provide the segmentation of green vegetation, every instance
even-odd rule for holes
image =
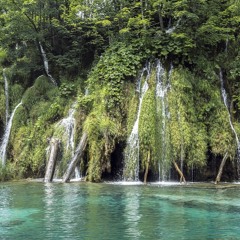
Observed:
[[[139,138],[140,176],[149,171],[154,176],[158,175],[158,167],[170,171],[175,161],[187,175],[193,166],[201,171],[203,178],[209,163],[215,161],[218,165],[227,151],[232,163],[233,178],[237,178],[236,173],[237,146],[236,138],[229,124],[229,116],[221,95],[221,86],[219,76],[220,69],[223,74],[224,87],[227,93],[230,117],[237,134],[240,134],[240,34],[240,2],[236,0],[221,1],[189,0],[144,0],[126,1],[98,0],[90,1],[60,0],[56,1],[44,0],[0,0],[0,70],[6,69],[9,85],[10,113],[22,99],[23,104],[19,108],[14,117],[10,139],[7,149],[7,165],[0,168],[0,180],[25,177],[43,177],[48,157],[46,153],[49,138],[56,137],[60,139],[61,144],[58,162],[60,177],[71,159],[72,152],[66,149],[66,135],[63,128],[57,124],[67,115],[69,110],[76,101],[75,111],[74,143],[76,147],[84,131],[88,134],[88,142],[81,165],[88,181],[101,181],[104,176],[113,173],[113,166],[122,166],[124,150],[136,118],[139,94],[136,90],[136,83],[142,67],[148,62],[151,66],[151,73],[148,81],[149,89],[143,99],[139,125]],[[170,86],[164,99],[165,109],[156,94],[157,76],[156,62],[158,58],[165,68],[164,85],[168,81]],[[6,126],[4,80],[2,75],[0,79],[0,137],[2,137]],[[54,77],[58,86],[52,84],[49,73]],[[41,53],[41,45],[47,55]],[[168,116],[163,117],[163,110]]]

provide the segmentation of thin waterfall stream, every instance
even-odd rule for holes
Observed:
[[[240,177],[240,144],[238,136],[236,131],[232,122],[231,115],[229,109],[227,95],[226,91],[224,87],[224,84],[222,70],[220,70],[219,79],[220,77],[221,85],[221,92],[224,103],[225,106],[228,113],[229,123],[232,130],[235,136],[236,141],[237,145],[237,165],[238,177]]]
[[[5,131],[3,137],[0,147],[0,158],[2,161],[2,166],[4,166],[6,162],[6,156],[7,148],[8,144],[11,131],[12,124],[15,113],[18,108],[22,103],[22,100],[14,109],[10,117],[8,122],[7,123]]]
[[[160,101],[157,101],[157,111],[159,116],[160,114],[160,121],[162,122],[158,123],[161,125],[160,133],[161,137],[161,148],[162,150],[159,157],[160,157],[158,165],[159,177],[159,181],[165,181],[167,177],[166,160],[166,122],[168,117],[169,119],[169,113],[167,109],[167,101],[166,96],[167,98],[167,93],[170,89],[170,85],[169,78],[171,73],[171,69],[166,83],[164,83],[164,78],[165,72],[164,68],[161,63],[159,59],[157,62],[156,73],[157,71],[156,78],[157,83],[156,86],[156,98]]]
[[[138,108],[137,117],[134,124],[130,135],[128,139],[127,144],[125,155],[125,163],[124,176],[125,180],[129,181],[133,180],[134,181],[139,181],[139,134],[138,130],[142,103],[144,96],[147,91],[149,87],[148,84],[148,80],[150,76],[150,67],[148,64],[143,70],[137,84],[137,90],[139,93],[139,104]],[[147,75],[141,89],[141,84],[144,77],[146,71]]]
[[[56,86],[57,84],[55,80],[52,76],[49,71],[49,66],[47,57],[46,53],[43,48],[42,44],[39,42],[40,49],[43,60],[44,66],[45,71],[47,75],[54,85]]]

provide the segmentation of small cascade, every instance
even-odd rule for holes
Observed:
[[[7,124],[9,117],[9,94],[8,85],[8,81],[5,71],[7,70],[3,69],[3,75],[5,87],[5,91],[6,105],[5,104],[6,112],[6,124]]]
[[[15,108],[12,113],[10,117],[8,122],[7,123],[5,131],[0,147],[0,158],[2,161],[2,166],[4,166],[6,162],[6,153],[7,147],[9,140],[12,124],[13,119],[16,111],[18,108],[22,103],[22,100]]]
[[[235,136],[237,145],[237,165],[238,163],[237,169],[238,173],[238,177],[240,177],[240,144],[238,136],[236,131],[233,125],[230,113],[228,104],[227,95],[226,91],[224,87],[223,76],[221,69],[220,71],[220,75],[219,73],[220,78],[219,76],[221,83],[221,90],[223,101],[228,113],[229,121],[230,126]]]
[[[156,97],[158,101],[157,102],[157,112],[160,117],[160,123],[161,127],[160,131],[161,139],[162,146],[161,147],[162,150],[160,154],[159,164],[158,169],[159,167],[159,181],[165,181],[167,177],[167,171],[166,154],[167,156],[166,149],[166,143],[167,145],[166,138],[166,122],[169,117],[169,113],[170,114],[167,109],[168,108],[167,103],[167,98],[166,100],[167,93],[171,87],[169,81],[169,75],[167,83],[164,83],[164,76],[165,72],[163,67],[160,61],[158,59],[157,63],[156,72],[157,70],[156,79],[157,82],[156,87]],[[171,69],[169,73],[170,74],[171,74]]]
[[[65,131],[64,131],[63,135],[67,137],[66,140],[66,150],[71,152],[71,158],[75,157],[74,156],[75,146],[74,142],[75,134],[75,127],[76,123],[74,115],[76,111],[76,101],[69,110],[68,115],[67,117],[62,119],[57,125],[58,126],[63,127]],[[76,179],[80,179],[81,177],[81,172],[79,167],[77,165],[75,168],[75,177]]]
[[[64,135],[68,136],[67,137],[66,145],[66,149],[71,151],[72,155],[71,153],[72,157],[74,154],[74,136],[75,120],[74,116],[76,109],[75,110],[76,104],[75,102],[72,107],[69,110],[68,115],[67,117],[62,119],[57,125],[63,127],[65,130]]]
[[[177,24],[175,26],[171,27],[169,27],[166,31],[167,34],[172,34],[179,25],[179,24],[181,20],[182,19],[178,19]]]
[[[44,68],[47,75],[54,85],[56,86],[57,84],[55,80],[49,72],[49,67],[48,60],[46,54],[46,53],[43,48],[40,42],[39,43],[40,49],[44,64]]]
[[[76,166],[74,171],[75,175],[75,179],[81,179],[82,178],[80,168],[79,166]]]
[[[147,91],[149,87],[147,82],[150,76],[150,67],[148,64],[148,66],[144,68],[139,79],[137,83],[137,92],[139,92],[139,104],[138,108],[137,117],[132,129],[131,133],[128,139],[127,144],[125,155],[125,159],[124,176],[125,180],[130,181],[139,181],[139,135],[138,131],[139,123],[140,116],[142,103],[144,96]],[[141,85],[145,72],[147,74],[144,82],[141,88]]]

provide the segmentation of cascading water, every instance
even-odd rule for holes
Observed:
[[[53,83],[54,85],[58,85],[57,84],[55,80],[49,72],[49,67],[48,60],[46,54],[46,53],[43,48],[40,42],[39,43],[40,49],[44,64],[44,68],[46,73],[49,78]]]
[[[6,153],[7,147],[9,140],[12,124],[13,119],[16,111],[18,108],[22,103],[22,100],[15,108],[12,113],[10,117],[8,122],[7,123],[3,138],[0,146],[0,158],[2,161],[2,166],[4,166],[6,162]]]
[[[159,171],[159,181],[163,181],[166,180],[167,176],[167,171],[166,154],[167,156],[166,149],[166,120],[170,117],[167,108],[167,98],[166,100],[167,93],[171,87],[169,81],[170,76],[172,69],[170,70],[167,83],[164,83],[164,76],[165,72],[160,60],[157,61],[156,74],[156,82],[157,80],[156,88],[157,108],[157,114],[159,117],[159,124],[161,127],[160,131],[161,139],[161,150],[160,157],[158,165]]]
[[[66,145],[66,149],[71,151],[73,156],[74,150],[74,136],[75,120],[74,116],[75,112],[75,104],[76,106],[75,102],[72,107],[69,110],[68,115],[67,117],[62,119],[57,125],[63,127],[65,130],[64,135],[68,136],[67,137]]]
[[[147,91],[149,87],[147,82],[150,76],[150,65],[147,65],[143,70],[137,84],[137,90],[139,93],[139,103],[136,121],[135,122],[130,135],[128,139],[127,144],[125,155],[125,156],[124,179],[128,181],[139,181],[139,134],[138,129],[142,103],[144,96]],[[141,89],[141,84],[144,77],[145,73],[147,74],[144,82]]]
[[[75,131],[75,127],[76,123],[74,115],[76,111],[76,101],[69,110],[68,115],[67,117],[62,119],[57,125],[58,126],[65,128],[63,129],[65,130],[63,135],[66,136],[67,136],[66,143],[66,150],[71,152],[71,157],[75,156],[74,155],[75,146],[74,143]],[[75,178],[80,180],[81,176],[79,167],[76,167],[75,170]]]
[[[233,125],[230,112],[229,109],[228,103],[226,90],[225,90],[224,86],[223,75],[221,70],[220,69],[219,79],[220,77],[221,85],[221,90],[223,101],[228,113],[229,121],[230,126],[235,136],[237,145],[237,160],[238,166],[237,164],[238,177],[240,177],[240,144],[238,136],[236,131]]]
[[[5,71],[7,70],[3,69],[3,75],[5,87],[5,92],[6,106],[5,104],[6,112],[6,124],[7,124],[9,117],[9,94],[8,85],[8,81]]]
[[[181,20],[182,19],[178,19],[177,24],[174,26],[167,29],[166,32],[168,34],[172,34],[179,25],[179,24]]]

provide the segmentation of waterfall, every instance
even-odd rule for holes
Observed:
[[[223,75],[221,69],[220,71],[220,75],[219,73],[221,84],[221,90],[223,101],[228,113],[229,123],[232,130],[235,136],[237,145],[237,162],[238,164],[237,169],[238,173],[238,177],[240,177],[240,144],[238,136],[236,131],[233,125],[229,109],[228,103],[226,89],[225,91],[223,80]]]
[[[46,54],[46,53],[43,48],[40,42],[39,43],[40,49],[44,64],[44,68],[47,75],[55,86],[58,84],[56,82],[50,73],[49,72],[49,67],[48,60]]]
[[[5,86],[5,91],[6,105],[5,104],[6,108],[5,106],[6,110],[6,124],[7,124],[9,117],[9,94],[8,85],[8,81],[5,71],[5,69],[3,69],[3,75]]]
[[[127,144],[125,155],[125,161],[124,176],[125,180],[131,180],[138,181],[139,179],[139,135],[138,131],[139,123],[140,116],[142,103],[144,96],[147,91],[149,87],[147,82],[150,76],[150,67],[148,64],[143,70],[139,79],[138,78],[137,86],[137,90],[139,93],[139,104],[138,108],[137,117],[134,124],[130,135],[128,139]],[[147,75],[141,89],[141,84],[145,73],[146,71]]]
[[[60,126],[64,128],[65,130],[64,135],[68,136],[67,137],[66,145],[66,149],[69,150],[70,148],[72,155],[71,153],[72,157],[74,153],[74,136],[75,120],[74,115],[76,110],[75,109],[76,103],[74,103],[72,107],[69,110],[68,115],[67,117],[62,119],[60,122],[58,122],[57,126]]]
[[[6,162],[6,153],[7,147],[9,140],[12,124],[13,119],[16,111],[18,108],[22,103],[22,100],[15,108],[12,113],[10,117],[8,122],[7,123],[4,135],[3,134],[3,138],[0,146],[0,158],[2,161],[2,166],[4,166]]]
[[[74,155],[75,146],[74,143],[75,131],[75,127],[76,123],[74,115],[76,111],[76,101],[69,110],[68,115],[67,117],[62,119],[57,125],[63,127],[64,129],[65,130],[63,135],[66,136],[67,136],[66,145],[66,150],[70,150],[71,152],[71,159]],[[76,179],[80,179],[81,177],[80,168],[77,166],[75,169],[75,177]]]
[[[172,34],[179,25],[179,24],[181,20],[182,19],[178,19],[177,24],[176,25],[172,27],[167,29],[166,32],[168,34]]]
[[[167,101],[166,97],[168,92],[170,88],[169,78],[172,70],[172,67],[171,69],[168,76],[167,83],[164,83],[164,77],[165,71],[159,59],[157,62],[156,73],[157,71],[156,78],[157,83],[156,86],[156,97],[158,101],[157,102],[157,114],[159,117],[161,122],[159,123],[161,126],[160,132],[161,138],[161,150],[158,169],[159,167],[159,181],[162,180],[166,180],[167,175],[167,171],[166,166],[167,165],[166,160],[166,143],[167,145],[166,136],[166,119],[170,117],[169,114],[170,114],[167,109]]]

